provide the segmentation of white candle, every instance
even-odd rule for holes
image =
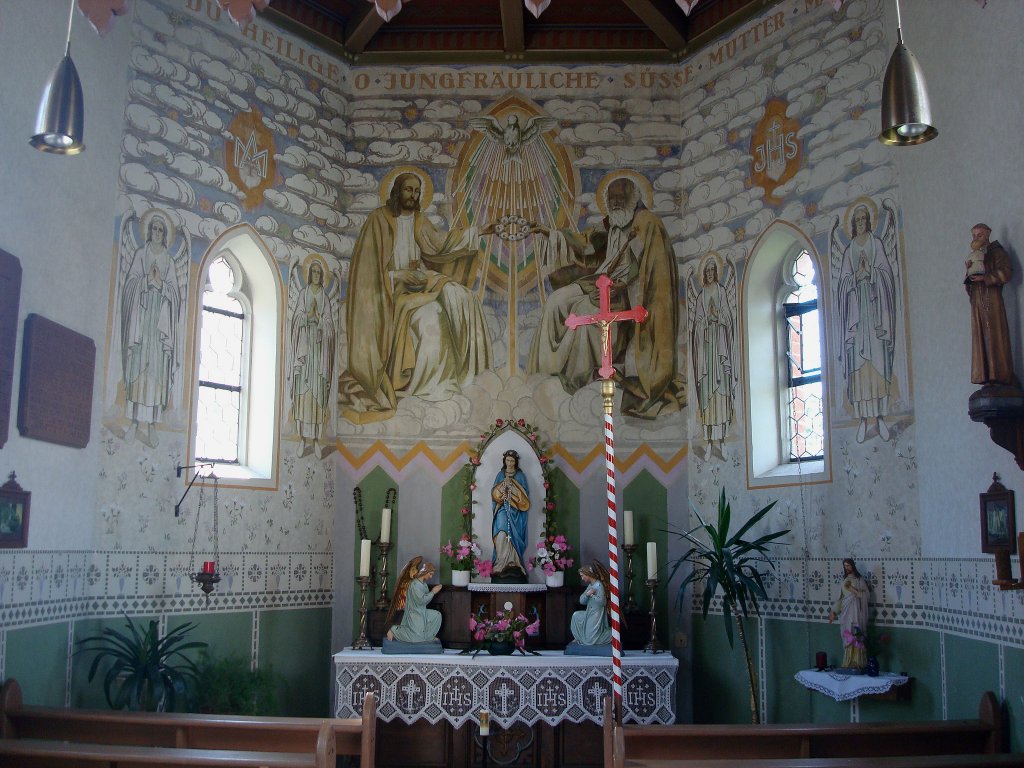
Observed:
[[[382,512],[380,542],[383,543],[389,543],[390,541],[392,510],[389,508],[383,508]]]
[[[489,714],[488,710],[481,710],[479,714],[479,720],[480,736],[489,736]]]
[[[653,580],[657,579],[657,574],[658,570],[657,563],[657,547],[655,542],[647,542],[647,574],[648,580]]]
[[[634,538],[634,520],[633,511],[629,510],[624,510],[624,526],[623,543],[626,545],[633,545],[635,541]]]
[[[359,577],[368,577],[370,573],[370,563],[371,541],[368,539],[362,539],[360,550],[359,573]]]

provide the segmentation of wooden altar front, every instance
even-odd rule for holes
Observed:
[[[563,650],[572,639],[570,627],[572,613],[581,609],[578,598],[582,592],[582,586],[549,587],[527,591],[511,591],[511,587],[482,589],[485,585],[474,585],[468,588],[445,585],[428,606],[442,614],[440,639],[444,648],[465,649],[472,645],[468,622],[471,614],[476,615],[482,607],[490,617],[503,608],[506,602],[512,603],[512,611],[531,617],[536,616],[541,620],[540,637],[528,639],[531,650]],[[623,615],[622,639],[624,649],[644,649],[650,638],[650,615],[645,612],[628,612]],[[380,647],[385,631],[386,610],[374,610],[368,613],[367,634],[372,646]]]
[[[611,658],[570,656],[551,650],[524,656],[461,655],[455,650],[429,655],[383,655],[379,650],[363,651],[346,650],[334,655],[336,692],[335,716],[358,717],[363,695],[372,691],[378,699],[378,764],[423,768],[454,765],[465,766],[483,764],[483,743],[478,732],[479,710],[490,712],[491,730],[487,745],[490,764],[537,768],[595,768],[603,764],[601,732],[602,702],[611,692]],[[628,723],[674,723],[677,660],[668,653],[627,652],[623,658],[623,718]]]

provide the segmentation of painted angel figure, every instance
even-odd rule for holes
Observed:
[[[522,148],[556,126],[559,122],[556,118],[538,115],[529,117],[525,124],[520,127],[518,114],[513,113],[507,118],[504,127],[494,115],[483,115],[469,120],[469,125],[473,128],[483,132],[489,139],[503,145],[506,154],[510,160],[522,163],[519,153]]]
[[[838,277],[835,289],[835,301],[838,312],[839,360],[843,367],[846,380],[846,394],[854,415],[860,420],[856,438],[859,443],[866,439],[869,420],[874,420],[879,438],[887,441],[891,435],[885,420],[890,411],[890,399],[895,389],[894,372],[894,355],[898,323],[897,290],[899,275],[895,210],[887,203],[882,203],[886,218],[881,238],[874,234],[871,213],[874,204],[869,200],[852,207],[849,243],[844,246],[838,234],[840,224],[837,218],[832,229],[830,240],[830,258],[833,271]]]
[[[290,380],[291,414],[301,441],[296,455],[303,457],[312,453],[320,457],[324,426],[329,420],[331,412],[331,391],[334,378],[338,297],[338,279],[328,279],[331,275],[323,258],[317,254],[311,254],[302,265],[298,260],[293,263],[289,282],[290,362],[289,374]]]
[[[149,209],[140,217],[131,214],[122,219],[117,302],[119,309],[119,334],[126,415],[131,419],[131,433],[142,443],[153,449],[159,444],[154,426],[161,421],[170,400],[180,366],[184,344],[180,328],[183,304],[186,300],[191,245],[189,233],[184,227],[178,236],[169,215],[157,209]]]
[[[713,251],[705,256],[687,278],[691,359],[697,403],[697,415],[700,421],[702,433],[712,455],[723,458],[722,447],[729,428],[733,422],[736,379],[735,353],[736,327],[736,271],[734,266]]]

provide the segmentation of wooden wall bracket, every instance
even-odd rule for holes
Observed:
[[[976,391],[970,396],[968,411],[970,418],[974,421],[983,423],[989,427],[992,441],[1013,454],[1018,466],[1024,471],[1024,391],[1016,387],[997,385],[987,385]]]

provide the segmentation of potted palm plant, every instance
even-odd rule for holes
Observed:
[[[103,690],[110,708],[152,711],[172,711],[179,698],[190,701],[193,687],[198,677],[198,665],[184,652],[207,648],[207,643],[187,640],[188,636],[197,625],[193,622],[182,623],[160,638],[157,620],[150,620],[147,631],[143,631],[126,615],[127,633],[106,626],[100,634],[78,640],[78,653],[95,653],[88,674],[88,681],[92,681],[103,663],[107,665],[103,680]]]
[[[706,522],[694,506],[693,511],[699,524],[688,531],[677,534],[691,544],[689,550],[673,563],[670,580],[680,568],[688,565],[691,569],[682,580],[677,592],[677,609],[683,611],[686,588],[691,584],[703,586],[702,615],[705,620],[715,593],[721,592],[724,624],[730,647],[734,647],[733,621],[735,620],[745,658],[749,682],[752,722],[760,723],[761,715],[756,689],[756,677],[743,623],[750,613],[760,615],[758,600],[766,597],[762,574],[775,566],[769,555],[771,546],[781,544],[776,540],[789,533],[789,529],[769,533],[752,540],[744,538],[753,526],[765,518],[777,501],[772,501],[749,518],[735,533],[730,535],[731,509],[723,487],[719,498],[717,523]]]

